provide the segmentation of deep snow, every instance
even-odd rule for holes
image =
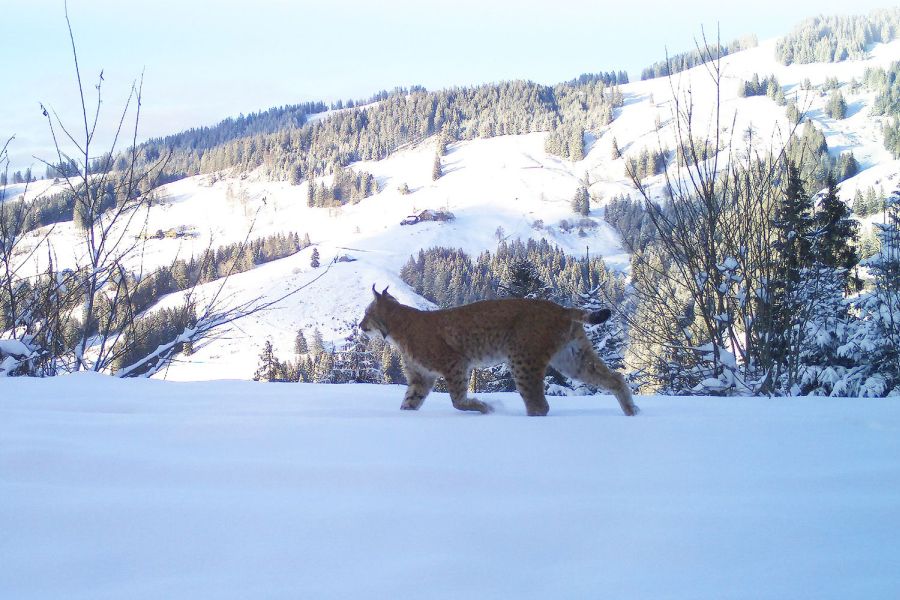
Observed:
[[[900,598],[900,406],[895,399],[638,397],[643,415],[626,419],[610,396],[553,398],[550,418],[527,418],[516,394],[483,395],[499,407],[491,416],[456,413],[445,394],[433,394],[418,414],[398,411],[403,388],[393,386],[127,381],[85,374],[51,379],[4,379],[0,389],[0,598],[803,598]]]

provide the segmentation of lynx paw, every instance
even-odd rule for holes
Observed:
[[[487,403],[480,400],[476,398],[470,398],[466,401],[468,405],[467,410],[477,411],[483,414],[489,414],[494,412],[494,407]]]
[[[494,407],[487,403],[478,401],[478,410],[483,414],[489,414],[494,412]]]

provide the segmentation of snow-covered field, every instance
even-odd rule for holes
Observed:
[[[434,394],[418,414],[398,411],[402,388],[390,386],[121,381],[90,374],[42,380],[8,379],[0,383],[0,595],[10,599],[345,598],[743,598],[887,599],[900,597],[900,405],[893,399],[639,398],[642,416],[624,418],[610,396],[553,398],[550,418],[527,418],[515,394],[486,395],[499,409],[491,416],[456,413],[445,394]]]

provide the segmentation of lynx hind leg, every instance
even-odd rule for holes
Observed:
[[[444,375],[453,406],[459,410],[468,411],[475,411],[485,414],[490,413],[494,410],[490,405],[475,398],[469,398],[467,394],[470,370],[462,368],[457,369],[453,369]]]
[[[626,415],[631,416],[638,414],[639,408],[634,404],[630,389],[621,373],[610,370],[596,354],[587,338],[583,334],[562,348],[553,358],[550,365],[565,375],[595,386],[601,387],[610,391],[617,399],[621,408]]]
[[[401,405],[401,410],[418,410],[421,406],[433,387],[435,382],[435,377],[429,374],[408,367],[406,371],[408,385],[403,402]]]
[[[546,416],[549,411],[549,406],[544,393],[544,375],[546,371],[546,365],[542,368],[526,368],[525,363],[513,360],[511,367],[517,390],[520,394],[526,406],[528,416]]]

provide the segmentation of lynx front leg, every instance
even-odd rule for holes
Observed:
[[[435,381],[435,376],[412,369],[407,370],[408,387],[401,408],[403,410],[418,410],[432,389]]]
[[[459,410],[468,411],[476,411],[486,414],[492,412],[493,408],[489,405],[475,398],[468,398],[467,392],[469,377],[469,370],[460,368],[445,374],[446,382],[453,406]]]
[[[554,356],[551,365],[560,372],[568,376],[611,391],[618,401],[623,412],[628,416],[634,416],[640,412],[638,407],[634,404],[630,389],[621,373],[610,370],[596,354],[586,337],[581,337],[568,344]]]

